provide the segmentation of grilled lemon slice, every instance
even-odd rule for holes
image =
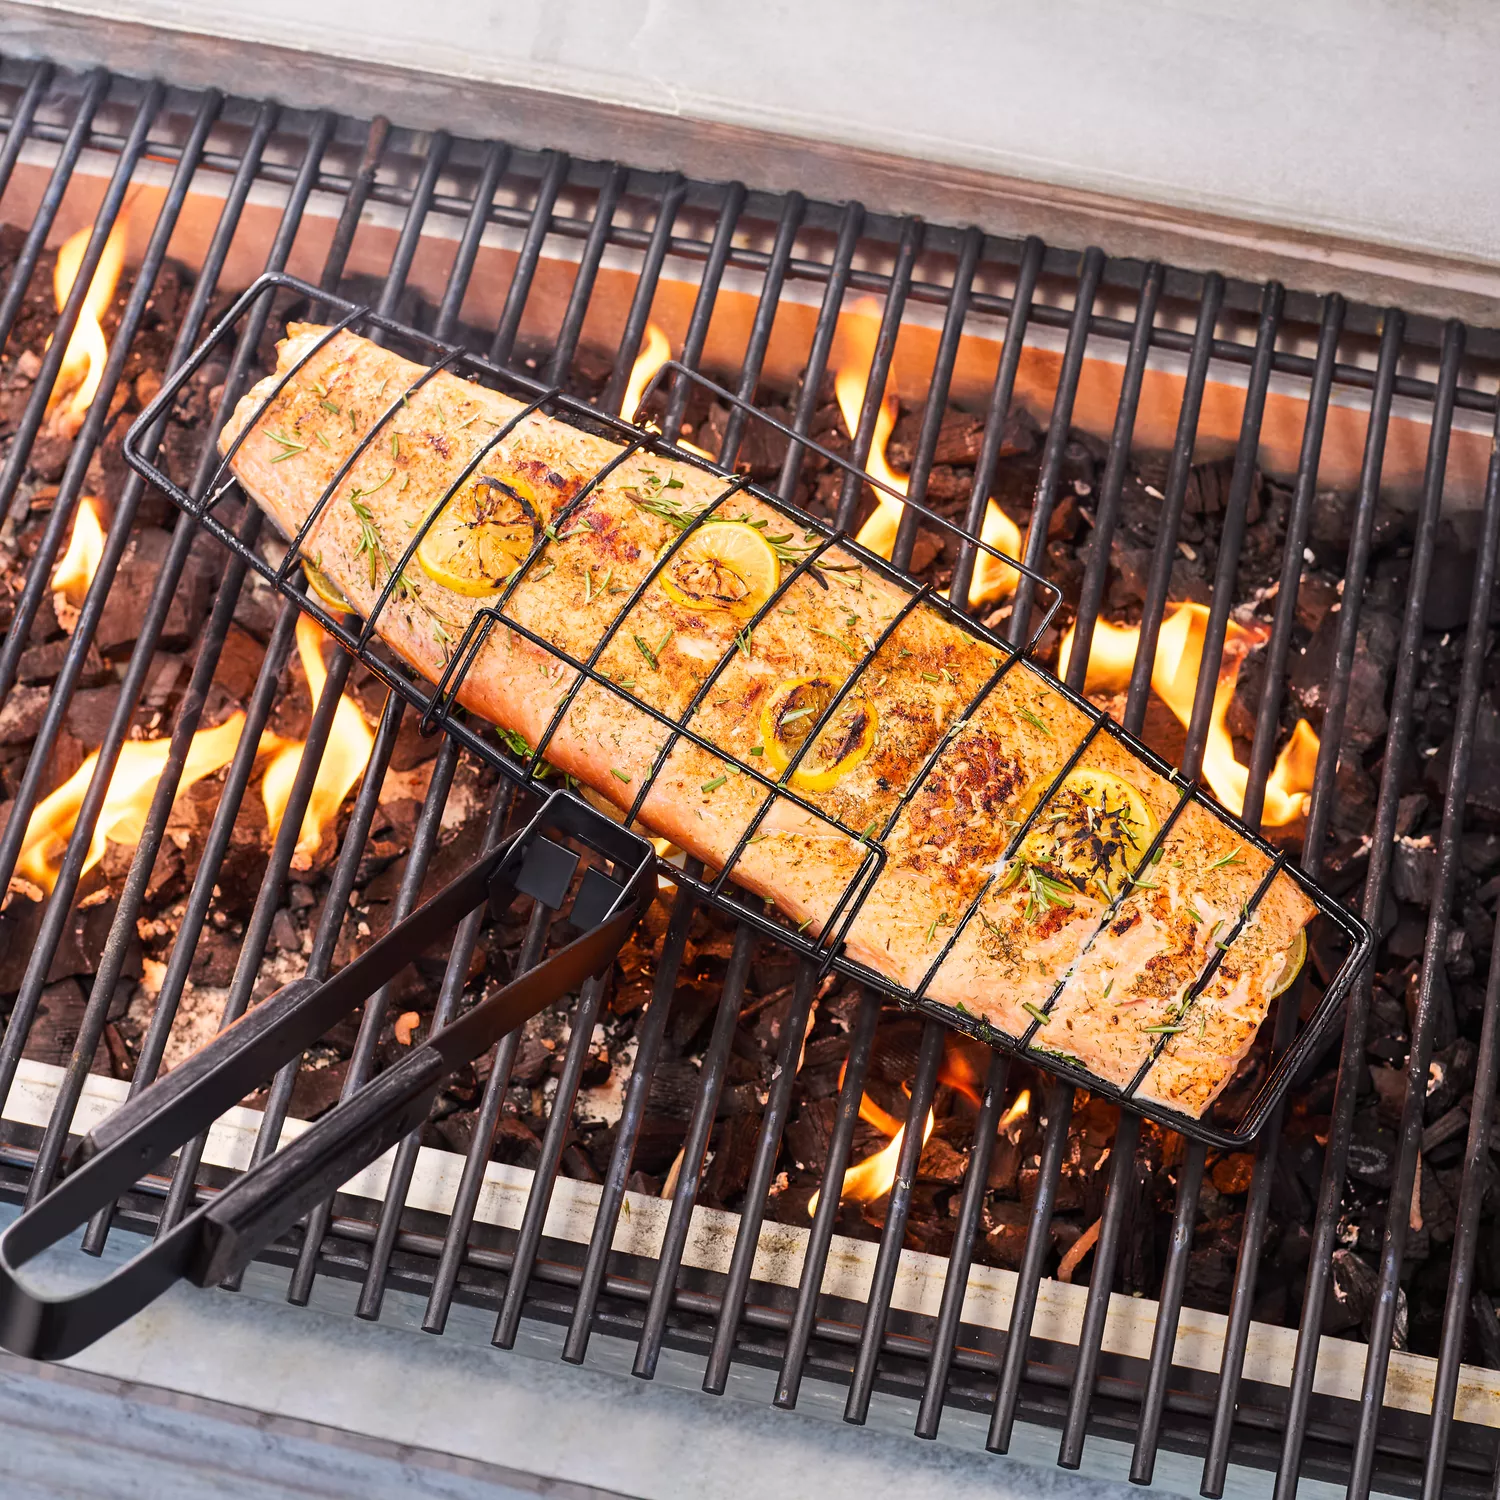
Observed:
[[[1018,861],[1030,862],[1080,891],[1112,900],[1123,891],[1154,838],[1158,823],[1138,790],[1123,779],[1107,771],[1076,766],[1042,806],[1018,853]],[[1027,809],[1046,794],[1046,784],[1033,788],[1024,805]]]
[[[1308,947],[1305,929],[1300,929],[1293,943],[1287,951],[1283,968],[1270,993],[1271,999],[1279,995],[1289,988],[1300,972],[1306,960]]]
[[[355,613],[352,605],[332,579],[318,567],[304,560],[302,565],[310,590],[331,609],[347,614]]]
[[[416,559],[423,571],[436,582],[467,597],[482,597],[498,593],[528,555],[543,529],[535,504],[522,487],[484,476],[467,486],[445,505],[419,543]]]
[[[818,791],[830,789],[865,759],[873,745],[877,726],[877,710],[857,687],[842,700],[834,714],[800,762],[789,783],[795,790]],[[784,681],[773,690],[762,709],[760,723],[765,756],[777,773],[784,771],[838,691],[840,684],[828,677],[816,674]]]
[[[726,612],[740,619],[750,616],[768,600],[780,581],[780,564],[775,550],[757,527],[743,522],[707,522],[698,528],[670,555],[657,581],[675,603],[692,610]]]

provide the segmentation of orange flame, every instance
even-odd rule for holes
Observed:
[[[325,827],[335,819],[344,799],[367,765],[375,739],[358,707],[347,694],[341,696],[299,834],[293,860],[294,868],[307,869],[318,851]],[[271,838],[275,839],[288,803],[304,747],[302,742],[278,742],[262,779],[262,792]],[[310,616],[300,616],[296,631],[297,643],[312,702],[315,706],[327,681],[327,671],[322,657],[323,631]]]
[[[648,322],[645,332],[643,345],[633,365],[620,413],[625,420],[633,422],[647,385],[671,354],[670,342],[661,328],[654,323]]]
[[[879,308],[872,298],[862,298],[853,312],[840,320],[847,353],[835,375],[835,396],[849,436],[856,435],[878,334]],[[906,496],[910,478],[892,470],[885,452],[899,412],[895,395],[884,395],[878,412],[865,467],[872,477]],[[891,558],[904,506],[900,500],[877,487],[877,507],[855,535],[858,542],[885,559]],[[1013,592],[1018,576],[1015,569],[985,551],[977,554],[968,594],[971,608],[987,604]],[[980,539],[989,546],[1018,557],[1022,540],[1017,525],[993,500],[988,501]]]
[[[895,1182],[906,1126],[899,1123],[892,1138],[881,1151],[845,1170],[841,1192],[841,1201],[874,1202],[888,1193]],[[892,1124],[898,1124],[865,1096],[861,1103],[861,1116],[871,1119],[866,1110],[867,1104]],[[924,1146],[931,1135],[935,1121],[934,1113],[929,1109],[923,1132]],[[815,1191],[809,1202],[809,1217],[816,1214],[820,1194]]]
[[[1222,664],[1212,709],[1202,774],[1218,799],[1235,814],[1243,811],[1249,768],[1238,762],[1226,723],[1243,656],[1262,637],[1232,620],[1228,623]],[[1184,726],[1189,724],[1203,650],[1209,609],[1199,603],[1182,603],[1160,628],[1151,679],[1153,689]],[[1285,825],[1306,812],[1319,745],[1318,735],[1301,719],[1286,746],[1282,749],[1267,783],[1262,821],[1267,826]],[[1139,626],[1118,627],[1102,621],[1096,623],[1083,691],[1118,692],[1127,688],[1140,638]],[[1071,627],[1062,641],[1058,675],[1066,676],[1075,631]]]
[[[1029,1112],[1031,1100],[1030,1090],[1023,1088],[1014,1100],[1003,1113],[997,1123],[997,1132],[1001,1133],[1005,1132],[1022,1121]]]
[[[154,792],[168,758],[170,740],[126,741],[121,751],[83,868],[85,872],[100,862],[107,840],[130,845],[139,841]],[[16,868],[18,875],[50,893],[56,885],[61,860],[98,760],[97,750],[88,757],[72,777],[37,806],[29,821]],[[198,781],[220,769],[232,758],[244,724],[244,714],[237,711],[217,727],[197,732],[190,746],[177,792],[179,796]]]
[[[67,548],[55,569],[52,579],[52,590],[80,600],[92,580],[102,557],[105,539],[104,528],[100,518],[98,502],[92,496],[83,496],[75,514]]]
[[[100,322],[112,300],[124,262],[126,226],[123,214],[112,228],[91,281],[49,399],[49,410],[61,404],[65,416],[81,420],[97,393],[109,349]],[[70,237],[58,251],[54,272],[54,294],[57,307],[61,312],[75,283],[94,226],[89,226]],[[60,393],[71,390],[65,404]]]
[[[294,868],[307,868],[318,849],[324,831],[369,760],[374,738],[353,700],[345,694],[340,700],[294,854]],[[170,749],[170,739],[125,742],[83,867],[84,873],[100,862],[107,840],[123,844],[137,844]],[[99,758],[96,750],[70,779],[39,804],[29,820],[16,868],[17,877],[49,893],[55,888],[61,859]],[[176,796],[231,761],[243,730],[246,715],[237,711],[220,725],[193,735]],[[286,741],[268,730],[261,737],[257,751],[272,755],[261,787],[272,839],[280,826],[304,745]],[[321,656],[323,633],[306,615],[297,622],[298,647],[314,704],[321,694],[328,675]]]

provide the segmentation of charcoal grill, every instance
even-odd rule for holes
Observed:
[[[1285,551],[1284,580],[1297,578],[1316,500],[1326,427],[1341,401],[1369,406],[1344,586],[1346,600],[1362,596],[1396,403],[1419,408],[1430,427],[1386,754],[1360,914],[1375,923],[1390,880],[1401,759],[1413,729],[1416,656],[1454,436],[1498,406],[1457,322],[1436,329],[1391,310],[1112,260],[1096,247],[1079,254],[807,202],[796,193],[772,202],[740,186],[692,182],[89,74],[9,63],[0,189],[11,182],[27,143],[55,147],[0,314],[0,335],[12,330],[29,281],[88,147],[113,159],[78,284],[83,289],[132,183],[150,161],[172,169],[98,395],[80,431],[0,655],[0,687],[8,691],[174,229],[201,173],[229,177],[172,360],[175,369],[202,335],[253,186],[283,189],[283,210],[264,258],[273,274],[289,265],[313,193],[334,194],[341,208],[315,292],[331,307],[368,205],[401,215],[375,315],[393,321],[419,247],[438,215],[462,226],[430,336],[458,333],[466,287],[490,227],[520,234],[510,281],[486,353],[506,366],[521,347],[522,328],[549,236],[580,249],[549,375],[566,373],[580,342],[606,250],[641,257],[603,404],[613,409],[623,390],[669,255],[697,277],[682,365],[701,363],[710,320],[730,269],[760,282],[735,395],[752,401],[781,304],[801,289],[819,294],[779,495],[788,498],[803,457],[839,310],[851,288],[884,297],[883,318],[852,461],[863,467],[897,335],[911,313],[936,309],[941,333],[915,456],[910,495],[919,500],[968,322],[980,316],[1006,322],[965,529],[976,533],[1028,339],[1055,329],[1063,337],[1024,563],[1041,573],[1068,437],[1092,344],[1124,361],[1095,532],[1107,542],[1154,356],[1186,361],[1125,728],[1139,732],[1211,365],[1246,385],[1197,701],[1181,772],[1199,771],[1272,381],[1295,379],[1309,388]],[[384,1202],[366,1219],[325,1202],[278,1252],[294,1264],[291,1297],[304,1302],[318,1273],[354,1276],[377,1314],[387,1284],[421,1288],[439,1331],[455,1296],[499,1305],[495,1342],[514,1343],[524,1312],[567,1324],[565,1358],[583,1360],[592,1330],[629,1331],[648,1376],[667,1344],[706,1353],[708,1391],[722,1392],[737,1359],[780,1370],[776,1402],[793,1405],[805,1371],[849,1384],[846,1416],[863,1421],[876,1385],[918,1398],[917,1432],[936,1435],[945,1407],[974,1404],[991,1413],[990,1447],[1004,1451],[1018,1416],[1060,1425],[1060,1464],[1077,1467],[1089,1430],[1134,1432],[1133,1479],[1148,1481],[1163,1444],[1205,1454],[1204,1493],[1222,1494],[1231,1459],[1277,1469],[1277,1494],[1294,1493],[1300,1473],[1431,1493],[1489,1493],[1494,1438],[1454,1423],[1494,1077],[1500,984],[1492,973],[1464,1179],[1455,1264],[1431,1417],[1413,1425],[1383,1409],[1406,1215],[1392,1214],[1361,1402],[1357,1411],[1313,1392],[1323,1310],[1362,1058],[1369,986],[1355,986],[1347,1021],[1300,1334],[1287,1390],[1242,1385],[1257,1270],[1279,1140],[1274,1107],[1256,1146],[1239,1267],[1216,1380],[1197,1381],[1172,1367],[1206,1147],[1188,1146],[1179,1177],[1175,1227],[1150,1359],[1122,1368],[1101,1353],[1139,1125],[1129,1113],[1116,1135],[1108,1194],[1077,1352],[1031,1341],[1073,1090],[1062,1080],[1049,1092],[1039,1188],[1003,1339],[962,1320],[973,1248],[1009,1064],[998,1054],[984,1083],[958,1231],[935,1318],[892,1313],[919,1141],[905,1141],[868,1296],[853,1307],[820,1299],[841,1182],[874,1036],[879,999],[861,1007],[852,1037],[820,1204],[794,1297],[751,1273],[816,975],[811,957],[786,1027],[728,1273],[702,1290],[681,1273],[728,1042],[706,1060],[659,1257],[645,1267],[610,1261],[638,1129],[701,871],[682,881],[620,1129],[583,1263],[542,1238],[598,998],[582,1000],[520,1231],[499,1250],[470,1243],[487,1142],[467,1162],[454,1213],[436,1234],[406,1226],[400,1212],[416,1163],[412,1137],[399,1147]],[[204,636],[72,1061],[39,1137],[14,1136],[3,1147],[10,1191],[34,1203],[54,1182],[193,733],[250,561],[235,555]],[[1500,522],[1500,462],[1492,460],[1408,1079],[1393,1202],[1409,1201],[1483,671]],[[53,954],[75,895],[108,775],[143,689],[195,528],[179,525],[2,1045],[0,1086],[15,1076]],[[0,846],[0,867],[12,868],[145,488],[132,477],[117,512]],[[229,1019],[246,1007],[349,659],[336,656],[245,943]],[[159,1062],[254,754],[237,755],[187,908],[136,1088]],[[1316,877],[1328,829],[1359,611],[1342,613],[1303,855]],[[1269,643],[1244,822],[1255,828],[1269,775],[1296,591],[1284,586]],[[356,801],[334,889],[347,896],[407,700],[393,691]],[[0,473],[0,508],[15,506],[46,395],[83,300],[75,289]],[[201,1147],[185,1149],[171,1178],[143,1180],[130,1221],[169,1231],[214,1185],[197,1182]],[[441,749],[398,915],[409,915],[431,854],[460,739]],[[1104,592],[1108,546],[1095,546],[1083,581],[1068,687],[1079,688]],[[251,310],[219,403],[220,421],[252,375],[268,301]],[[912,1118],[925,1114],[936,1086],[943,1032],[926,1029],[912,1086]],[[477,918],[460,927],[441,1002],[452,1015],[477,932]],[[269,1097],[259,1155],[279,1137],[295,1069],[283,1068]],[[271,705],[274,673],[247,702],[251,747]],[[280,614],[267,662],[280,663],[291,644],[296,605]],[[687,383],[676,382],[662,428],[671,442],[685,414]],[[320,934],[309,969],[326,976],[337,931]],[[737,417],[718,461],[732,467],[746,428]],[[1277,1012],[1278,1047],[1290,1045],[1296,1007]],[[487,1087],[480,1118],[492,1127],[503,1083]],[[373,1043],[350,1068],[356,1085],[372,1073]],[[501,1278],[493,1291],[459,1276],[482,1267]],[[490,1080],[505,1078],[515,1054],[509,1037]],[[206,494],[212,451],[185,492]],[[109,1228],[96,1217],[85,1243],[97,1250]],[[259,521],[252,513],[237,534],[248,548]],[[737,244],[742,219],[769,227]]]

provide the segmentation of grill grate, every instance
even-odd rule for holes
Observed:
[[[1241,371],[1247,387],[1206,644],[1182,774],[1200,770],[1257,455],[1273,376],[1306,380],[1311,388],[1245,821],[1254,826],[1270,768],[1298,578],[1314,504],[1329,407],[1352,396],[1369,400],[1370,414],[1343,597],[1362,597],[1395,402],[1419,403],[1431,429],[1362,915],[1375,926],[1389,885],[1401,766],[1414,727],[1417,649],[1457,412],[1495,415],[1484,335],[1189,274],[786,199],[368,125],[213,94],[192,97],[95,72],[77,80],[25,63],[0,70],[9,130],[0,153],[1,193],[30,143],[55,148],[0,313],[0,338],[10,338],[28,284],[86,151],[114,159],[77,285],[85,287],[134,180],[163,163],[172,170],[110,360],[60,486],[0,655],[0,694],[8,693],[188,193],[212,179],[223,204],[171,358],[176,369],[202,336],[230,254],[246,254],[246,208],[259,184],[285,196],[263,265],[271,273],[289,266],[312,195],[334,195],[341,209],[318,282],[332,306],[370,205],[394,207],[402,226],[375,309],[384,318],[400,306],[419,251],[440,217],[459,229],[432,335],[441,342],[460,334],[461,310],[484,234],[493,227],[521,232],[513,276],[488,347],[491,362],[511,360],[521,342],[540,263],[549,242],[580,247],[577,271],[546,378],[559,382],[578,349],[604,257],[622,252],[641,258],[604,405],[621,398],[668,258],[697,266],[688,367],[700,361],[722,279],[732,272],[760,282],[736,394],[754,398],[782,300],[800,283],[822,290],[791,428],[806,439],[846,292],[870,292],[886,302],[852,457],[868,460],[880,395],[908,303],[945,313],[911,480],[920,500],[967,319],[1007,320],[967,529],[977,532],[1014,396],[1023,340],[1042,330],[1065,334],[1024,561],[1039,572],[1058,499],[1066,438],[1091,340],[1124,353],[1123,378],[1068,685],[1080,690],[1146,370],[1153,354],[1187,359],[1181,406],[1125,717],[1140,732],[1211,364]],[[455,1295],[483,1297],[460,1273],[478,1267],[504,1278],[495,1342],[509,1345],[525,1312],[567,1322],[565,1358],[581,1361],[595,1327],[638,1340],[638,1371],[648,1375],[668,1341],[708,1356],[705,1388],[722,1393],[736,1358],[780,1366],[777,1404],[792,1406],[808,1370],[850,1384],[846,1415],[863,1421],[875,1385],[921,1396],[917,1431],[935,1435],[946,1403],[989,1407],[991,1448],[1003,1451],[1019,1414],[1062,1426],[1060,1464],[1077,1467],[1087,1431],[1126,1431],[1138,1420],[1132,1478],[1149,1481],[1167,1415],[1173,1444],[1206,1453],[1204,1493],[1221,1494],[1231,1458],[1278,1468],[1277,1495],[1292,1495],[1300,1472],[1347,1474],[1356,1495],[1377,1482],[1424,1493],[1489,1493],[1495,1445],[1452,1421],[1478,1212],[1459,1218],[1433,1419],[1413,1427],[1382,1407],[1406,1214],[1392,1214],[1361,1413],[1353,1431],[1312,1391],[1370,1003],[1368,978],[1351,997],[1297,1351],[1288,1396],[1241,1386],[1280,1120],[1274,1116],[1258,1143],[1221,1371],[1197,1383],[1171,1364],[1207,1150],[1190,1142],[1179,1176],[1176,1222],[1147,1370],[1122,1372],[1101,1353],[1109,1286],[1120,1254],[1139,1122],[1122,1115],[1078,1353],[1059,1352],[1031,1339],[1073,1092],[1061,1082],[1050,1093],[1037,1192],[1008,1337],[994,1339],[960,1321],[1008,1060],[996,1057],[986,1083],[939,1317],[930,1326],[891,1311],[910,1192],[892,1194],[868,1300],[843,1308],[818,1297],[868,1065],[880,998],[868,990],[857,1015],[802,1282],[794,1300],[756,1286],[751,1267],[796,1069],[814,974],[804,968],[785,1029],[778,1081],[765,1108],[729,1275],[705,1290],[684,1284],[681,1263],[722,1079],[720,1040],[739,1003],[748,939],[737,945],[693,1107],[679,1191],[656,1263],[622,1264],[609,1256],[696,895],[686,884],[677,897],[592,1235],[581,1267],[555,1257],[542,1237],[600,996],[585,989],[532,1189],[513,1249],[469,1243],[492,1132],[519,1039],[499,1044],[453,1214],[444,1225],[411,1227],[400,1209],[415,1166],[415,1138],[400,1150],[375,1223],[320,1209],[292,1256],[291,1299],[305,1302],[320,1270],[362,1281],[360,1312],[374,1317],[392,1284],[418,1287],[429,1298],[425,1326],[440,1331]],[[247,566],[236,556],[225,575],[173,729],[170,751],[53,1116],[36,1147],[10,1144],[4,1156],[33,1202],[54,1179]],[[1392,1201],[1410,1202],[1421,1129],[1436,966],[1442,963],[1484,666],[1500,522],[1500,463],[1491,464]],[[121,684],[120,699],[0,1049],[0,1096],[14,1081],[52,956],[62,938],[108,778],[145,685],[194,528],[178,526]],[[248,705],[241,750],[227,777],[133,1089],[157,1069],[289,647],[297,608],[285,606]],[[1,842],[0,872],[12,869],[145,487],[128,481]],[[245,938],[226,1020],[246,1008],[348,668],[340,653],[331,666],[307,736],[307,752]],[[309,971],[326,976],[406,703],[393,692],[378,727]],[[1359,611],[1346,609],[1330,680],[1302,869],[1317,876],[1331,810]],[[1500,983],[1491,975],[1464,1180],[1465,1204],[1476,1209],[1488,1143]],[[397,915],[414,905],[457,763],[457,743],[445,743],[416,834]],[[174,1224],[206,1188],[194,1185],[201,1152],[187,1152],[172,1179],[142,1184],[153,1229]],[[41,381],[14,434],[0,480],[0,512],[13,512],[50,381]],[[252,311],[224,384],[216,428],[254,373],[269,302]],[[459,931],[439,1000],[453,1014],[479,929],[477,917]],[[913,1119],[934,1094],[941,1046],[929,1021],[912,1086]],[[385,996],[367,1008],[345,1092],[369,1079]],[[258,1153],[276,1140],[290,1104],[294,1068],[276,1078]],[[794,493],[805,447],[792,443],[776,491]],[[66,346],[82,302],[70,297],[54,329],[53,350]],[[667,407],[669,440],[685,414],[686,383],[678,382]],[[733,414],[719,461],[730,466],[746,434]],[[917,1133],[908,1140],[897,1183],[909,1183]],[[539,919],[522,960],[540,954],[547,932]],[[211,450],[189,492],[206,495]],[[252,547],[259,516],[247,516],[238,539]],[[497,834],[509,813],[507,796],[489,814]],[[840,519],[848,519],[859,485],[845,485]],[[107,1221],[92,1225],[87,1243],[98,1249]],[[751,217],[773,230],[740,238]]]

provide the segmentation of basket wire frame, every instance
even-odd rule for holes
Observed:
[[[264,317],[278,292],[312,299],[319,290],[282,273],[269,273],[251,285],[140,416],[123,443],[127,461],[300,608],[309,611],[372,671],[380,660],[374,648],[382,612],[442,509],[480,473],[485,460],[528,418],[538,412],[625,440],[622,450],[582,483],[536,539],[493,603],[474,612],[432,694],[408,678],[408,689],[422,704],[424,730],[456,731],[462,683],[496,627],[526,639],[573,676],[524,767],[479,734],[485,759],[527,785],[536,786],[552,739],[587,683],[603,688],[668,731],[626,817],[633,824],[674,748],[684,739],[757,782],[765,795],[715,878],[681,877],[702,899],[722,905],[738,862],[779,798],[862,846],[865,854],[816,939],[734,900],[729,914],[789,942],[820,968],[858,978],[874,990],[1211,1145],[1233,1146],[1252,1139],[1324,1032],[1368,958],[1372,940],[1365,925],[1204,793],[1115,725],[1090,701],[1049,676],[1049,685],[1089,720],[1088,732],[1022,822],[1005,852],[1009,860],[1095,736],[1103,731],[1179,790],[1176,806],[1087,941],[1092,945],[1149,866],[1182,810],[1192,801],[1226,822],[1271,864],[1228,936],[1233,944],[1277,875],[1286,870],[1348,946],[1317,1010],[1294,1044],[1285,1049],[1240,1120],[1216,1124],[1137,1096],[1137,1091],[1168,1040],[1159,1034],[1133,1077],[1122,1088],[1035,1042],[1044,1020],[1035,1018],[1018,1038],[928,997],[928,988],[997,877],[987,878],[915,989],[908,989],[845,955],[843,941],[886,862],[885,842],[941,755],[999,680],[1033,649],[1061,602],[1057,589],[1030,565],[1009,558],[954,522],[912,502],[920,515],[1017,569],[1018,581],[1050,596],[1039,624],[1019,647],[1004,641],[835,527],[644,427],[605,415],[561,391],[405,326],[367,307],[321,296],[340,316],[274,381],[229,445],[200,501],[138,450],[136,442],[172,407],[185,385],[242,321],[257,312]],[[439,371],[483,380],[522,401],[518,411],[478,444],[438,502],[428,509],[358,629],[294,585],[304,545],[358,461],[408,403]],[[996,651],[996,669],[939,738],[916,775],[901,789],[879,833],[851,828],[798,794],[792,784],[798,765],[905,621],[924,605],[957,622]],[[774,777],[699,734],[689,723],[724,670],[796,583],[807,577],[829,587],[821,571],[835,546],[906,592],[906,600],[841,681],[782,771]],[[599,661],[636,606],[692,535],[743,493],[771,507],[813,544],[786,574],[699,685],[685,710],[675,718],[600,670]],[[430,362],[386,407],[338,466],[275,567],[214,514],[234,485],[231,464],[266,412],[335,338],[359,330],[420,350]],[[626,459],[641,451],[713,474],[723,489],[670,538],[603,630],[586,658],[574,655],[506,612],[508,604],[550,545],[561,545],[586,501]],[[701,383],[718,396],[793,437],[792,431],[683,364],[669,360],[654,379]],[[1191,985],[1184,1003],[1190,1005],[1211,980],[1226,950],[1220,945]],[[898,495],[847,460],[808,442],[852,476]],[[1032,607],[1017,603],[1012,629],[1024,629]],[[1043,1008],[1049,1012],[1066,982],[1062,977]]]

